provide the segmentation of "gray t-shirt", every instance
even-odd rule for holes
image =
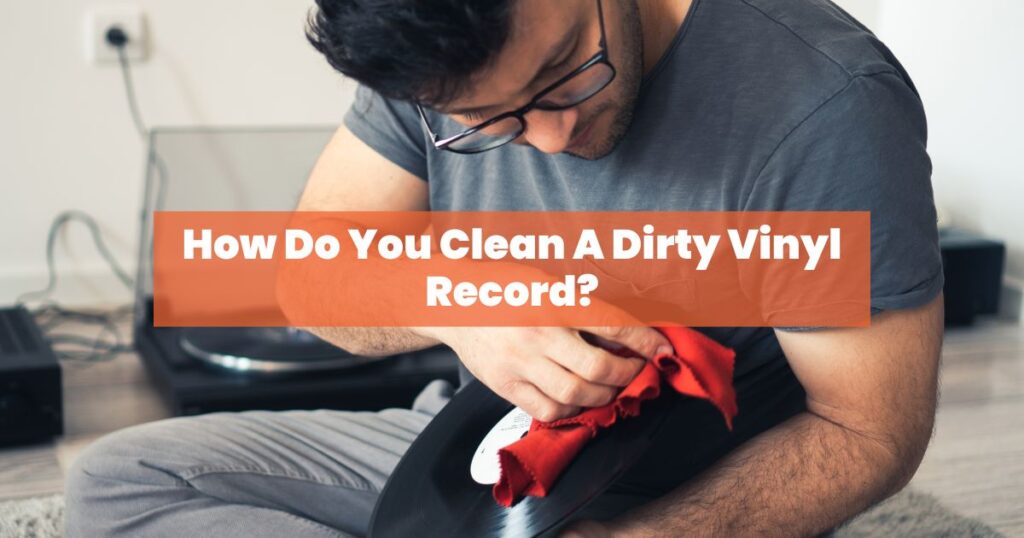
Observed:
[[[666,211],[713,210],[871,210],[871,292],[874,311],[909,308],[925,304],[941,291],[943,280],[930,178],[931,164],[926,151],[926,122],[920,99],[908,75],[886,47],[850,16],[826,0],[694,0],[689,16],[660,62],[644,79],[632,126],[615,151],[601,160],[588,161],[567,155],[548,155],[527,146],[509,145],[473,157],[434,150],[412,104],[388,100],[362,87],[344,123],[358,137],[394,163],[428,182],[432,210],[625,210]],[[738,351],[737,378],[784,357],[771,328],[712,328],[703,331]],[[429,119],[442,132],[455,132],[455,124],[436,113]]]

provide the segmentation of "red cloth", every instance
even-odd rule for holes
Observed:
[[[734,352],[689,327],[658,327],[672,344],[676,354],[659,356],[648,362],[630,384],[626,386],[613,402],[601,407],[588,409],[576,416],[547,423],[534,420],[526,436],[499,451],[501,478],[493,487],[493,496],[499,504],[510,508],[522,495],[545,497],[558,477],[584,446],[603,428],[611,427],[618,419],[638,416],[641,402],[659,397],[662,378],[680,394],[708,400],[718,408],[730,430],[737,407],[732,381]]]

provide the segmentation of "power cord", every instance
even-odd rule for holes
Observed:
[[[59,359],[83,362],[97,362],[112,359],[121,353],[131,351],[131,346],[125,343],[118,326],[125,316],[133,311],[130,305],[110,311],[67,309],[49,298],[57,287],[58,275],[56,269],[55,255],[57,240],[60,230],[75,221],[81,222],[88,228],[97,250],[117,277],[129,290],[133,289],[133,281],[106,246],[98,223],[89,215],[80,211],[71,210],[60,213],[51,225],[47,239],[46,256],[48,275],[47,285],[42,289],[25,293],[16,298],[15,304],[30,310],[36,318],[39,328],[53,348],[55,354]],[[70,323],[99,326],[99,332],[92,338],[55,330]],[[38,306],[31,308],[26,304],[31,301],[41,301]]]
[[[114,47],[117,51],[125,92],[126,99],[133,124],[140,138],[144,144],[148,144],[151,132],[144,121],[138,105],[130,64],[125,51],[125,47],[129,41],[129,37],[120,27],[114,26],[109,29],[105,36],[107,43]],[[158,210],[163,208],[166,195],[166,190],[168,182],[168,174],[166,165],[151,145],[148,155],[148,163],[156,173],[156,192],[152,207]]]
[[[120,324],[132,314],[133,308],[129,305],[112,310],[73,310],[64,308],[53,302],[47,302],[33,311],[38,325],[60,360],[93,363],[112,359],[121,353],[132,352],[132,346],[121,337]],[[75,332],[59,331],[68,324],[89,325],[98,326],[98,332],[91,338]]]
[[[47,236],[46,254],[48,281],[44,288],[22,294],[16,300],[16,305],[27,307],[28,301],[40,301],[39,305],[31,309],[41,330],[52,346],[59,359],[90,363],[109,360],[121,353],[132,351],[131,345],[122,338],[119,326],[124,317],[133,313],[131,304],[110,311],[69,309],[50,299],[57,286],[58,274],[56,270],[55,254],[57,239],[61,230],[72,222],[78,221],[88,228],[96,248],[120,282],[130,290],[135,289],[133,280],[112,254],[103,239],[102,231],[94,218],[82,211],[71,210],[62,212],[54,219]],[[129,37],[121,28],[114,26],[105,35],[106,42],[117,50],[129,110],[134,127],[144,143],[148,142],[150,132],[142,118],[137,101],[129,63],[125,50]],[[154,204],[157,209],[162,208],[166,184],[166,166],[152,149],[148,156],[148,163],[156,171],[158,183]],[[98,332],[93,338],[57,330],[70,323],[98,326]]]
[[[131,118],[139,137],[145,141],[150,133],[143,120],[138,106],[129,62],[125,49],[129,40],[127,35],[121,28],[114,26],[109,29],[105,36],[106,42],[116,49],[120,67]]]
[[[98,251],[110,267],[121,283],[129,289],[133,289],[134,285],[133,280],[112,254],[103,240],[102,231],[94,218],[84,212],[76,210],[70,210],[59,213],[51,225],[47,236],[46,251],[46,261],[48,273],[48,281],[46,286],[41,289],[25,293],[17,297],[15,305],[23,305],[32,300],[44,300],[49,298],[56,288],[58,277],[56,266],[55,255],[57,240],[60,231],[71,222],[78,221],[84,224],[89,230],[94,243]]]

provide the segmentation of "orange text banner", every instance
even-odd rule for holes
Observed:
[[[870,323],[870,215],[865,212],[157,212],[154,221],[154,318],[156,326],[600,326],[671,322],[692,326],[864,326]]]

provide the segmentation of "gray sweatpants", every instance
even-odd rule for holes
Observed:
[[[137,537],[175,536],[268,537],[365,535],[375,501],[387,478],[410,443],[449,399],[453,388],[446,381],[435,381],[418,397],[412,409],[391,409],[378,412],[314,411],[219,413],[195,417],[170,419],[129,428],[107,436],[88,447],[74,463],[66,485],[66,533],[68,537],[132,536]]]
[[[222,413],[196,417],[171,419],[130,428],[104,437],[85,450],[71,469],[66,487],[66,528],[68,537],[138,536],[301,537],[365,536],[374,505],[388,477],[407,448],[451,396],[452,387],[445,381],[435,381],[422,392],[411,410],[393,409],[377,412],[313,411]],[[732,431],[727,431],[717,410],[702,399],[679,398],[648,452],[614,485],[572,518],[607,519],[659,496],[700,473],[728,451],[805,409],[805,392],[784,360],[764,365],[735,380],[740,411]]]

